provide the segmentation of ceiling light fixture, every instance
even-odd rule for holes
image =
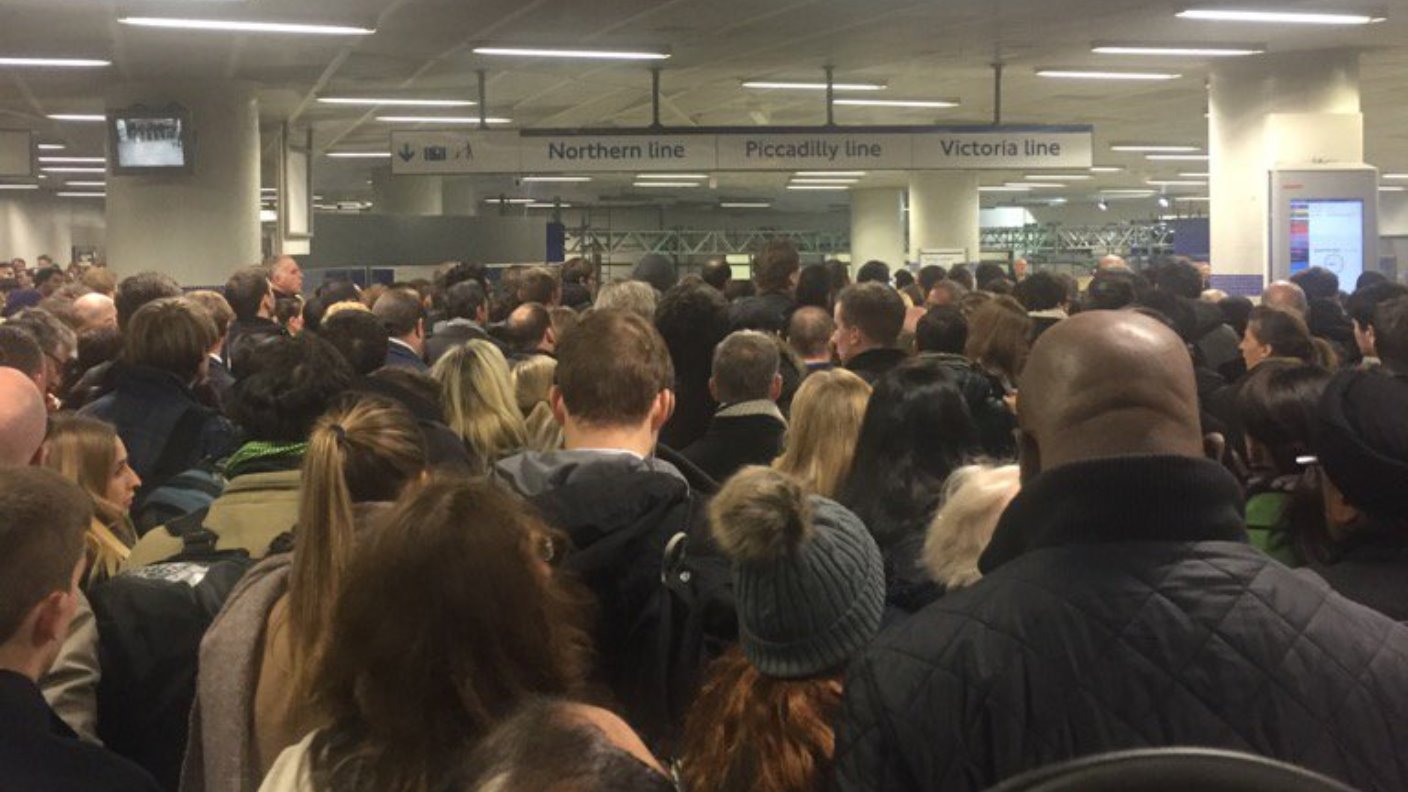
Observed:
[[[1408,187],[1400,186],[1381,186],[1377,189],[1381,192],[1395,192],[1393,193],[1408,191]]]
[[[40,186],[37,184],[13,183],[0,183],[0,190],[12,191],[27,190],[37,190]]]
[[[752,89],[801,90],[826,90],[828,86],[825,82],[750,80],[742,83],[742,87]],[[839,82],[830,84],[832,89],[838,91],[879,91],[888,89],[885,84],[877,83],[850,83]]]
[[[1078,181],[1091,180],[1093,176],[1086,174],[1056,173],[1058,174],[1039,174],[1025,175],[1023,179],[1035,181]]]
[[[1042,68],[1035,71],[1037,76],[1048,78],[1092,80],[1141,81],[1162,81],[1173,80],[1181,78],[1183,74],[1171,72],[1123,71],[1073,69],[1056,69]]]
[[[960,102],[955,99],[931,100],[901,100],[879,99],[855,99],[843,98],[832,100],[832,104],[842,106],[857,106],[903,108],[954,108],[959,106]]]
[[[99,59],[61,58],[29,57],[0,57],[0,66],[29,67],[78,68],[98,68],[110,66],[112,61]]]
[[[1205,187],[1209,185],[1206,180],[1149,180],[1145,182],[1150,186],[1161,187]]]
[[[1181,178],[1193,178],[1206,179],[1210,178],[1210,173],[1204,172],[1181,172],[1177,175]]]
[[[118,23],[131,26],[168,29],[229,32],[324,35],[350,35],[361,36],[373,34],[376,29],[360,26],[315,24],[263,21],[257,21],[128,16],[119,18]]]
[[[66,144],[50,143],[40,143],[35,147],[40,151],[61,151],[66,149]]]
[[[790,180],[790,184],[832,184],[849,185],[858,183],[860,179],[850,178],[794,178]]]
[[[531,198],[504,198],[494,197],[485,199],[485,203],[496,204],[504,203],[518,205],[534,203],[538,200]]]
[[[1162,208],[1166,209],[1170,207],[1170,201],[1168,197],[1164,196],[1160,196],[1157,200],[1158,205]]]
[[[773,205],[769,202],[729,201],[719,203],[720,208],[735,209],[766,209]]]
[[[633,60],[664,60],[671,57],[670,53],[657,52],[540,48],[496,47],[478,47],[473,49],[474,54],[484,55],[580,59]]]
[[[1105,195],[1136,196],[1149,196],[1157,194],[1155,190],[1143,189],[1106,189],[1099,191]]]
[[[392,123],[434,123],[459,125],[468,124],[478,124],[482,121],[479,117],[462,116],[379,116],[375,119],[379,122]],[[512,119],[495,117],[489,117],[482,120],[488,124],[507,124],[512,123]]]
[[[1108,204],[1104,199],[1097,201],[1096,206],[1098,210],[1104,212],[1109,210]]]
[[[92,174],[102,174],[106,173],[106,168],[80,167],[73,167],[63,166],[61,167],[43,167],[41,170],[52,173],[69,173]]]
[[[370,151],[332,151],[326,153],[326,157],[341,159],[388,159],[392,156],[390,152]]]
[[[1147,154],[1144,159],[1151,161],[1210,161],[1210,155],[1204,154]]]
[[[61,164],[65,163],[72,164],[81,164],[85,163],[94,164],[102,164],[106,162],[106,157],[83,157],[61,156],[40,156],[36,159],[41,163],[46,163]]]
[[[76,198],[106,198],[105,192],[69,191],[59,191],[54,194],[59,197]]]
[[[1382,173],[1380,179],[1397,180],[1408,180],[1408,172],[1392,172],[1390,173]]]
[[[108,118],[103,114],[49,114],[47,117],[52,120],[58,121],[77,122],[105,122]]]
[[[532,203],[525,204],[526,207],[532,209],[544,209],[567,208],[571,208],[571,203],[564,203],[558,204],[547,202],[534,202]]]
[[[1103,174],[1119,173],[1124,171],[1124,168],[1116,166],[1093,166],[1089,169],[1092,173]]]
[[[586,176],[524,176],[519,180],[524,183],[580,183],[591,182],[593,178]]]
[[[419,107],[461,107],[476,106],[477,102],[469,100],[436,99],[394,98],[325,97],[318,97],[317,102],[325,104],[356,106],[396,106]]]
[[[1049,189],[1066,188],[1071,186],[1063,183],[1049,182],[1007,182],[1004,186],[1021,188],[1024,187],[1030,189]]]
[[[642,188],[692,188],[701,186],[701,182],[667,181],[638,181],[633,183],[633,187]]]
[[[858,178],[866,176],[868,172],[862,171],[798,171],[794,175],[798,177],[829,177],[852,178]]]
[[[1150,144],[1115,144],[1110,146],[1111,151],[1122,152],[1198,152],[1201,147],[1190,145]]]
[[[636,174],[636,180],[697,180],[704,180],[709,178],[709,175],[698,174],[658,173],[654,174]]]
[[[1033,188],[1028,184],[1020,185],[979,186],[979,193],[998,193],[1021,192],[1030,192]]]
[[[1202,44],[1177,45],[1113,43],[1097,43],[1092,45],[1092,52],[1096,54],[1121,55],[1138,55],[1184,57],[1231,57],[1257,55],[1266,52],[1266,45]]]
[[[1175,15],[1182,19],[1209,21],[1300,24],[1339,25],[1363,25],[1384,21],[1384,16],[1357,13],[1286,11],[1205,8],[1194,8],[1181,11]]]
[[[64,186],[67,188],[79,187],[77,188],[103,188],[107,185],[105,181],[67,181]]]

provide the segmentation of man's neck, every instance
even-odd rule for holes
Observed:
[[[653,455],[658,435],[651,430],[648,422],[639,425],[613,426],[584,425],[569,418],[563,428],[563,446],[565,450],[606,449],[628,451],[642,457],[647,457]]]
[[[866,342],[866,343],[853,348],[852,353],[845,363],[849,363],[860,356],[868,352],[884,348],[883,345]]]
[[[406,347],[417,354],[421,354],[421,349],[415,342],[414,337],[394,337],[389,339]]]
[[[36,683],[44,675],[46,668],[42,658],[37,656],[32,652],[22,652],[8,644],[0,647],[0,671],[9,671],[23,676]]]

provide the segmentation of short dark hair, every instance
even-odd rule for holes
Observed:
[[[973,274],[966,264],[958,264],[949,269],[948,275],[948,279],[958,284],[968,291],[974,290],[975,286],[975,282]]]
[[[1346,312],[1362,330],[1371,326],[1376,308],[1383,302],[1408,295],[1408,286],[1387,281],[1366,286],[1352,294],[1346,304]]]
[[[0,468],[0,643],[9,642],[31,610],[53,592],[71,590],[73,571],[84,553],[86,533],[93,518],[92,500],[84,490],[54,470],[38,467]]]
[[[45,371],[44,353],[35,338],[27,329],[9,324],[0,325],[0,367],[14,368],[32,379]]]
[[[205,308],[209,312],[214,323],[219,337],[225,336],[234,317],[234,313],[227,300],[220,293],[210,290],[191,291],[186,297]]]
[[[1103,270],[1096,273],[1089,284],[1085,308],[1100,310],[1119,310],[1136,302],[1139,297],[1133,274],[1128,272],[1116,270]]]
[[[1015,287],[1013,295],[1027,311],[1042,311],[1056,308],[1066,302],[1068,297],[1065,285],[1055,276],[1042,270],[1031,274]]]
[[[424,319],[424,309],[420,295],[415,290],[392,288],[383,293],[372,307],[374,315],[381,321],[391,337],[402,337],[414,332],[416,328]]]
[[[895,270],[894,277],[894,284],[897,290],[903,290],[915,283],[915,279],[913,274],[910,270],[903,268]]]
[[[382,322],[369,312],[361,310],[342,310],[320,323],[318,334],[342,355],[356,375],[365,376],[384,366],[389,344],[389,336]]]
[[[932,264],[921,267],[918,274],[918,284],[926,296],[938,282],[943,281],[947,276],[945,269],[939,265]]]
[[[1315,351],[1307,325],[1301,317],[1291,312],[1266,306],[1258,306],[1252,311],[1249,321],[1249,328],[1258,341],[1271,347],[1274,356],[1299,359],[1305,362],[1313,362],[1315,358]]]
[[[33,284],[34,288],[39,288],[55,277],[63,277],[63,270],[57,267],[43,267],[36,271],[33,278]]]
[[[457,284],[468,281],[478,282],[487,292],[488,288],[487,268],[484,264],[476,262],[455,262],[445,267],[436,275],[435,284],[439,290],[444,291]]]
[[[995,281],[1007,278],[1007,272],[1001,265],[994,262],[982,262],[977,265],[975,272],[975,277],[976,283],[979,289],[987,289],[989,284]]]
[[[1164,263],[1152,270],[1153,281],[1156,289],[1190,299],[1198,299],[1203,291],[1203,281],[1202,274],[1195,265],[1185,260],[1172,260]]]
[[[307,302],[299,295],[277,296],[275,301],[274,320],[280,325],[286,327],[289,322],[302,316]]]
[[[835,330],[834,321],[829,313],[820,307],[812,306],[803,306],[793,313],[788,325],[787,340],[798,353],[807,357],[815,357],[827,354],[829,341]]]
[[[514,346],[521,352],[532,352],[537,348],[552,325],[551,314],[543,304],[536,302],[520,304],[510,315],[507,321],[506,331]]]
[[[119,328],[125,329],[132,316],[143,306],[157,299],[181,296],[183,292],[179,284],[168,275],[156,272],[143,272],[125,278],[118,283],[114,298]]]
[[[1359,291],[1374,285],[1391,282],[1387,275],[1382,272],[1374,270],[1364,270],[1357,279],[1355,285],[1355,292]]]
[[[1269,360],[1256,367],[1237,390],[1235,404],[1237,417],[1246,435],[1266,448],[1276,467],[1275,475],[1289,475],[1299,471],[1297,457],[1310,453],[1312,431],[1320,398],[1331,377],[1331,373],[1317,365],[1289,361]]]
[[[218,338],[213,320],[203,306],[182,297],[158,299],[145,305],[133,316],[123,335],[123,358],[129,365],[150,367],[171,373],[187,383],[197,376],[209,350]]]
[[[487,296],[482,286],[476,281],[471,280],[455,284],[446,290],[444,294],[444,308],[447,318],[453,319],[457,318],[473,320],[478,316],[478,312],[487,305]]]
[[[560,270],[561,282],[565,284],[576,284],[581,285],[596,275],[596,267],[594,263],[584,257],[574,257],[564,262]]]
[[[754,278],[760,291],[785,290],[790,284],[791,276],[800,269],[800,256],[795,246],[790,240],[778,239],[766,243],[758,256],[754,270]]]
[[[1340,287],[1338,276],[1330,270],[1319,266],[1313,266],[1292,276],[1290,280],[1303,290],[1308,300],[1325,299],[1333,299],[1338,297]]]
[[[265,298],[273,289],[268,277],[268,270],[261,265],[251,265],[237,269],[226,282],[224,295],[239,321],[249,321],[255,319]]]
[[[906,310],[902,299],[894,290],[877,282],[859,282],[845,288],[838,297],[839,317],[845,324],[855,327],[871,342],[883,346],[894,346],[903,328]]]
[[[728,404],[769,398],[772,383],[780,370],[780,354],[777,344],[771,336],[757,331],[744,330],[732,333],[719,343],[713,355],[712,376],[718,400]]]
[[[6,324],[27,330],[39,345],[42,351],[47,355],[58,357],[72,353],[77,343],[76,335],[72,328],[52,313],[42,308],[29,308],[16,313]]]
[[[915,332],[916,349],[920,352],[958,354],[963,354],[968,335],[968,323],[960,308],[956,304],[931,307],[918,321]]]
[[[518,285],[518,299],[520,304],[532,302],[545,305],[551,303],[560,293],[560,285],[557,272],[545,267],[533,267],[523,273]]]
[[[723,259],[714,259],[707,262],[702,266],[700,274],[706,284],[722,292],[732,277],[732,267]]]
[[[1375,333],[1375,348],[1383,364],[1396,374],[1408,374],[1408,297],[1399,297],[1380,304],[1374,311],[1373,326]]]
[[[307,441],[315,422],[352,384],[353,374],[348,362],[326,341],[311,332],[295,336],[268,336],[256,342],[245,371],[234,387],[232,403],[228,406],[230,415],[249,435],[252,440],[290,443]]]
[[[862,265],[856,273],[856,284],[875,282],[889,285],[891,277],[889,265],[882,261],[876,260],[871,260]]]
[[[636,313],[608,309],[593,311],[559,341],[556,350],[559,363],[555,375],[567,412],[576,419],[591,424],[610,426],[638,423],[648,415],[658,394],[673,387],[674,370],[665,341],[651,323]]]

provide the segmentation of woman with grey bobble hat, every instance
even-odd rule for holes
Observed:
[[[807,495],[797,479],[774,469],[748,466],[732,477],[710,503],[709,513],[712,536],[731,561],[741,643],[713,663],[687,720],[679,768],[685,792],[807,792],[819,788],[829,775],[835,742],[833,723],[842,701],[842,674],[849,661],[866,649],[880,628],[885,592],[883,561],[876,543],[858,517],[832,500]]]

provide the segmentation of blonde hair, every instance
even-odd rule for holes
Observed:
[[[960,468],[950,475],[945,485],[942,503],[929,526],[921,557],[922,564],[933,580],[951,590],[971,585],[982,577],[977,562],[991,538],[1001,515],[1020,488],[1019,469],[1016,465],[994,466],[973,465]]]
[[[137,538],[125,510],[106,498],[117,459],[117,433],[111,425],[95,419],[74,415],[55,417],[48,437],[44,442],[44,466],[55,470],[84,489],[94,502],[94,518],[85,537],[87,557],[87,578],[91,584],[118,574],[128,558]]]
[[[440,384],[443,393],[448,424],[488,464],[527,446],[527,429],[524,417],[516,401],[508,365],[502,352],[490,342],[476,339],[450,350],[433,366],[432,375]]]
[[[557,359],[544,355],[533,355],[515,363],[512,368],[511,375],[516,402],[521,412],[526,416],[532,413],[537,404],[547,402],[557,366]]]
[[[333,410],[319,420],[312,431],[303,465],[296,543],[289,580],[288,602],[292,673],[296,690],[309,691],[319,663],[336,598],[355,545],[354,502],[395,501],[404,487],[427,468],[427,454],[424,437],[413,416],[397,404],[378,398],[365,396],[343,408]]]
[[[322,317],[323,321],[345,311],[357,311],[371,313],[371,309],[365,303],[354,300],[346,300],[340,302],[334,303],[325,310]]]
[[[813,373],[805,379],[793,399],[785,451],[771,464],[774,468],[797,477],[810,493],[835,498],[849,474],[861,425],[872,389],[862,378],[843,368]]]

